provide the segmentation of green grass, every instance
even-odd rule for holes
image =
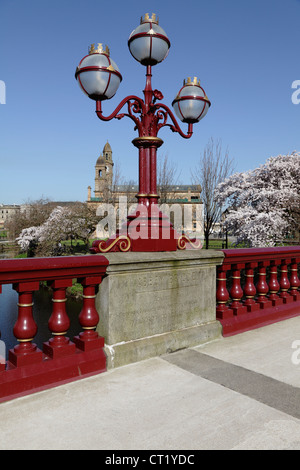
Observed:
[[[73,247],[77,245],[84,245],[86,244],[82,241],[84,240],[76,239],[74,240],[68,240],[62,241],[62,244],[66,246],[73,246]]]
[[[221,241],[223,240],[218,240],[213,239],[209,240],[209,249],[221,249],[225,248],[225,244],[226,243]],[[229,241],[228,243],[228,248],[235,248]],[[206,247],[206,244],[204,239],[203,241],[203,249],[207,248]],[[223,247],[223,242],[224,244],[224,246]]]
[[[79,299],[81,299],[83,294],[83,286],[79,283],[75,282],[77,281],[77,279],[73,279],[72,282],[72,286],[67,288],[66,291],[66,293],[67,297],[71,297]],[[40,281],[40,285],[44,287],[45,289],[49,289],[47,282],[48,281]]]
[[[68,288],[67,289],[67,295],[69,295],[73,297],[81,298],[83,293],[83,288],[81,284],[73,280],[73,284],[72,287]]]

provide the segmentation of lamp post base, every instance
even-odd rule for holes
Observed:
[[[149,215],[150,210],[144,206],[142,211],[139,207],[134,214],[127,216],[127,223],[123,226],[121,230],[107,240],[98,240],[94,241],[90,250],[92,254],[114,252],[163,252],[190,249],[201,249],[202,245],[201,241],[197,239],[191,239],[185,234],[182,235],[178,234],[170,222],[167,216],[157,209],[151,208],[151,216]]]

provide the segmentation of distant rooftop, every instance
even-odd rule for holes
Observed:
[[[169,191],[186,191],[190,190],[196,192],[200,192],[199,187],[200,186],[194,185],[171,185],[167,187]],[[125,184],[123,185],[118,185],[116,186],[116,190],[121,191],[126,191],[130,190],[134,191],[138,191],[139,187],[136,185]]]

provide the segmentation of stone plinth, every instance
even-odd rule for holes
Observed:
[[[100,321],[97,330],[99,334],[105,338],[105,351],[107,355],[107,367],[111,368],[135,362],[184,348],[192,347],[219,337],[221,333],[221,325],[216,319],[216,266],[223,262],[223,252],[208,250],[196,250],[161,253],[112,253],[105,255],[109,261],[107,275],[100,286],[96,301],[97,309],[100,315]]]

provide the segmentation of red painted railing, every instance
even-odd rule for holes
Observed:
[[[217,267],[217,301],[216,314],[223,327],[223,335],[227,336],[269,324],[288,318],[300,315],[300,298],[298,268],[300,261],[300,246],[289,247],[223,250],[225,256],[222,266]]]
[[[18,316],[13,331],[18,343],[13,349],[9,350],[8,361],[0,363],[0,402],[15,397],[90,375],[106,371],[106,358],[103,350],[104,340],[95,330],[99,321],[99,316],[95,307],[96,287],[100,284],[108,266],[108,262],[105,257],[98,255],[32,259],[24,259],[0,260],[0,294],[2,284],[12,284],[14,289],[18,292]],[[38,330],[33,314],[33,293],[40,289],[40,281],[46,281],[52,289],[53,295],[52,300],[53,304],[52,311],[48,324],[52,337],[43,344],[42,351],[33,343]],[[79,321],[83,331],[71,341],[66,337],[70,322],[65,307],[67,287],[71,287],[73,278],[83,285],[83,305],[79,317]]]

